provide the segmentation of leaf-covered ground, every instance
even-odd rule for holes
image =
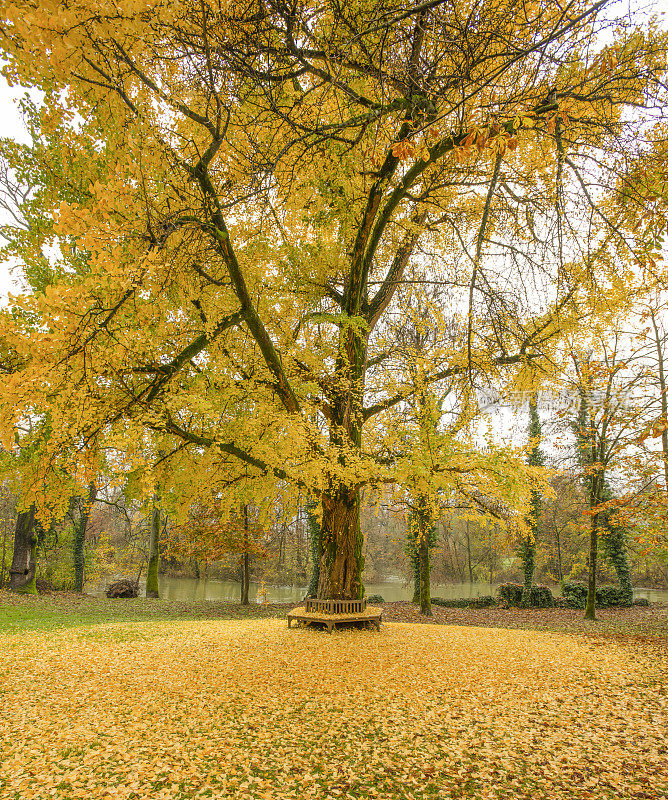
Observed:
[[[50,592],[35,596],[16,595],[0,589],[0,632],[39,630],[105,623],[134,621],[279,618],[284,619],[288,611],[297,604],[242,605],[223,601],[176,601],[141,598],[131,599],[111,599],[69,592]],[[612,637],[622,641],[668,643],[668,607],[662,606],[598,609],[596,624],[584,621],[584,611],[569,609],[534,609],[502,608],[464,609],[433,606],[433,617],[426,618],[419,613],[419,607],[409,602],[389,602],[382,604],[384,621],[548,630],[597,637]]]
[[[587,800],[606,798],[658,800],[668,793],[666,657],[657,643],[638,645],[551,632],[440,625],[384,624],[380,632],[288,630],[284,619],[135,621],[0,634],[0,799],[57,798],[300,798],[569,798]]]

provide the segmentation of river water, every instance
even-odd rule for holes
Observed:
[[[240,584],[232,581],[159,576],[160,597],[167,600],[205,600],[238,602],[240,598]],[[469,598],[496,593],[497,584],[482,583],[454,583],[443,585],[431,584],[431,596],[449,599]],[[412,596],[412,588],[399,579],[379,583],[365,584],[366,595],[381,595],[385,601],[411,600]],[[270,603],[291,603],[300,601],[305,597],[306,587],[295,586],[265,585],[266,601]],[[668,590],[636,589],[634,594],[635,598],[645,597],[651,602],[668,604]],[[250,583],[249,598],[251,602],[261,602],[260,592],[261,586],[256,583]],[[553,594],[558,595],[560,591],[558,586],[552,586]],[[99,587],[94,593],[102,593],[105,587]]]

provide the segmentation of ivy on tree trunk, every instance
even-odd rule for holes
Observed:
[[[97,489],[94,483],[91,482],[89,486],[89,492],[87,500],[83,502],[80,501],[80,511],[78,520],[75,521],[74,528],[73,551],[74,573],[74,590],[82,593],[85,580],[85,536],[90,514],[90,509],[97,496]]]
[[[151,598],[159,598],[158,572],[159,564],[159,540],[161,520],[161,511],[155,504],[152,510],[149,546],[149,555],[147,572],[146,597]]]
[[[406,545],[406,550],[413,568],[414,584],[413,603],[419,603],[421,614],[431,616],[430,573],[430,560],[431,552],[437,541],[437,534],[428,499],[420,496],[410,515],[409,526]]]
[[[519,555],[522,561],[524,578],[521,605],[525,607],[529,607],[535,567],[536,543],[542,532],[542,501],[538,490],[531,489],[531,511],[527,521],[528,532],[520,544]],[[540,419],[537,406],[537,393],[532,393],[529,402],[529,410],[530,418],[528,431],[530,440],[533,444],[528,456],[528,464],[532,466],[544,466],[544,457],[540,447],[542,433]]]
[[[250,545],[249,526],[249,521],[248,506],[244,505],[243,510],[244,522],[243,551],[241,563],[241,605],[249,605],[250,564],[250,556],[249,549]]]
[[[305,508],[307,519],[308,538],[312,564],[312,569],[311,576],[307,591],[307,596],[316,597],[318,588],[320,561],[322,553],[321,536],[321,529],[317,517],[314,513],[318,503],[312,500],[308,500]]]

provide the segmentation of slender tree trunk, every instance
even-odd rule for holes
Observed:
[[[76,522],[74,528],[73,552],[74,572],[74,590],[82,593],[85,580],[85,536],[88,525],[91,507],[96,498],[97,490],[95,485],[92,481],[89,485],[89,492],[87,500],[81,504],[79,518]]]
[[[241,605],[249,605],[249,595],[250,573],[250,554],[246,552],[242,554],[241,571]]]
[[[595,607],[596,609],[596,577],[598,542],[598,528],[599,512],[594,512],[591,518],[589,559],[588,588],[585,611],[585,619],[592,620],[596,620]],[[592,509],[597,508],[600,504],[600,492],[599,487],[601,479],[600,471],[591,476],[590,507]]]
[[[15,528],[13,560],[10,569],[10,581],[9,586],[10,590],[17,593],[36,594],[36,561],[37,537],[34,529],[35,525],[35,506],[31,505],[29,510],[18,513]]]
[[[527,535],[520,548],[520,554],[523,564],[524,581],[521,605],[528,608],[531,604],[531,590],[533,583],[535,567],[536,543],[542,531],[542,503],[540,495],[537,490],[531,488],[531,513],[526,521],[529,529]],[[529,422],[528,433],[530,440],[533,440],[533,445],[529,453],[528,464],[532,466],[544,466],[544,459],[540,446],[542,432],[537,403],[537,395],[534,391],[531,395],[529,402]]]
[[[360,528],[360,493],[358,488],[341,487],[333,492],[322,494],[322,550],[319,569],[318,598],[349,599],[361,599],[364,595],[364,589],[361,579],[364,560],[362,553],[363,539]]]
[[[152,510],[149,546],[149,554],[147,571],[146,598],[159,598],[158,572],[159,570],[159,540],[161,524],[161,511],[155,504]]]
[[[470,521],[466,520],[466,539],[467,553],[468,565],[469,581],[472,585],[473,581],[473,576],[472,559],[471,548],[470,535],[469,522]]]
[[[563,575],[562,560],[560,540],[560,534],[558,529],[555,525],[556,541],[557,550],[558,570],[560,584],[563,580]]]
[[[655,340],[657,352],[658,366],[658,373],[661,396],[661,405],[662,419],[668,422],[668,400],[665,370],[664,353],[661,344],[661,338],[655,316],[654,312],[652,309],[650,312],[655,334]],[[666,490],[668,493],[668,430],[663,430],[661,435],[665,482],[666,482]]]
[[[592,520],[590,535],[589,568],[588,579],[588,590],[585,611],[585,619],[592,620],[596,620],[595,610],[596,606],[596,574],[597,562],[598,526],[598,514],[594,514]]]
[[[249,549],[250,545],[249,538],[249,528],[248,507],[246,504],[243,509],[244,517],[244,530],[243,545],[244,549],[242,557],[241,572],[241,605],[249,605],[250,562],[250,558]]]
[[[488,547],[489,569],[489,583],[491,587],[493,581],[494,567],[493,555],[492,538],[491,526],[489,527],[488,542]],[[497,524],[497,530],[498,528],[498,522]]]
[[[420,610],[423,615],[432,616],[431,606],[430,585],[430,547],[431,519],[426,507],[420,508],[419,545],[418,549],[419,559],[420,589]]]
[[[521,607],[528,608],[531,604],[531,591],[535,567],[535,542],[529,535],[522,544],[521,553],[521,557],[523,564],[523,574],[524,578],[521,602]]]
[[[310,581],[307,590],[307,596],[312,597],[316,597],[318,591],[320,563],[322,553],[321,536],[321,529],[317,518],[314,512],[317,504],[314,500],[307,500],[306,505],[307,522],[309,542],[309,549],[311,558],[312,568]]]
[[[413,583],[413,592],[412,603],[416,604],[420,604],[420,554],[419,550],[420,536],[420,522],[419,511],[417,507],[410,512],[408,519],[408,525],[406,551],[409,557],[412,569]]]

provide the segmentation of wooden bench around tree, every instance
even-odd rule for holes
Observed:
[[[306,626],[313,624],[326,626],[330,634],[336,625],[363,623],[367,626],[374,624],[379,631],[382,615],[382,608],[366,605],[366,599],[358,600],[317,599],[313,598],[308,598],[305,605],[294,608],[287,615],[289,629],[293,621]]]

